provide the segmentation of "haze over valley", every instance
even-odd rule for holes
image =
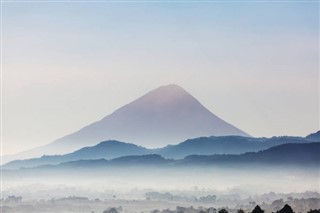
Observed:
[[[320,213],[320,196],[319,47],[319,1],[310,0],[302,1],[222,1],[112,0],[31,0],[3,0],[0,4],[0,44],[1,48],[0,91],[0,140],[0,213]]]
[[[143,203],[135,205],[134,209],[145,211],[153,210],[139,206],[150,200],[149,195],[157,195],[154,202],[162,208],[172,207],[172,202],[180,201],[179,205],[189,206],[186,204],[222,206],[227,203],[229,207],[237,208],[253,196],[260,196],[264,193],[274,192],[279,193],[301,193],[310,192],[319,193],[320,131],[302,137],[286,136],[266,138],[255,138],[219,118],[210,112],[179,86],[170,85],[154,90],[99,121],[45,146],[20,154],[14,155],[15,159],[2,165],[2,175],[5,185],[2,192],[8,199],[18,193],[30,207],[28,211],[36,210],[34,200],[46,200],[44,205],[48,206],[53,199],[65,199],[70,206],[74,206],[83,195],[85,197],[84,204],[91,199],[103,199],[111,205],[119,204],[126,206],[123,201],[132,202],[136,199]],[[141,143],[128,143],[124,141],[113,140],[99,141],[103,137],[122,137],[136,141],[144,137]],[[202,188],[202,196],[215,196],[214,200],[203,201],[195,197],[196,189]],[[163,143],[162,147],[153,148],[141,146],[151,140]],[[177,193],[178,200],[156,198]],[[19,203],[7,206],[9,212],[19,209]],[[27,155],[32,156],[42,151],[42,157],[18,158]],[[74,150],[63,154],[56,154],[55,150]],[[232,204],[224,196],[235,196]],[[89,208],[101,208],[100,204],[96,203]],[[127,211],[132,212],[131,207],[125,207]],[[57,212],[57,203],[52,208]],[[190,136],[202,136],[187,139]],[[185,195],[178,195],[185,190]],[[318,203],[311,206],[318,208]],[[82,212],[73,207],[75,212]],[[67,193],[71,196],[63,198]],[[267,204],[264,208],[272,208]],[[179,143],[185,137],[185,141]]]

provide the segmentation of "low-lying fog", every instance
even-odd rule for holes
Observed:
[[[242,197],[251,196],[270,192],[285,193],[311,191],[319,192],[319,169],[311,168],[300,168],[292,167],[288,168],[278,167],[249,168],[245,167],[236,168],[198,167],[173,167],[169,168],[149,167],[142,167],[136,166],[134,167],[81,169],[77,168],[65,170],[61,169],[21,169],[18,171],[3,171],[2,178],[3,178],[2,187],[3,197],[11,195],[16,195],[23,196],[24,200],[41,199],[50,199],[54,197],[61,197],[71,195],[85,196],[91,199],[97,198],[104,199],[114,195],[122,199],[144,199],[144,191],[165,191],[169,192],[178,191],[189,191],[191,196],[203,191],[217,192],[225,194],[237,194]]]

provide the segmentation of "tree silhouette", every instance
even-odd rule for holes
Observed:
[[[218,213],[227,213],[229,212],[225,209],[221,209],[221,211],[220,209]]]
[[[236,213],[245,213],[244,210],[240,209],[236,211],[238,212]]]
[[[107,210],[103,211],[103,213],[120,213],[114,208],[110,208]]]
[[[318,209],[313,210],[311,209],[307,212],[310,213],[320,213],[320,209],[316,210]]]
[[[285,206],[280,210],[276,212],[279,213],[294,213],[292,208],[290,208],[292,207],[287,204],[285,204]]]
[[[264,213],[264,210],[261,209],[259,205],[258,205],[253,209],[252,213]]]

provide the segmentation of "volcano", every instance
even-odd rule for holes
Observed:
[[[102,141],[109,140],[115,140],[124,141],[151,148],[159,147],[170,144],[176,144],[190,138],[194,138],[202,136],[223,136],[228,135],[249,136],[248,134],[218,117],[207,109],[189,93],[179,86],[175,85],[162,86],[150,92],[128,104],[120,108],[111,114],[71,134],[61,138],[49,144],[27,152],[33,156],[48,154],[63,154],[83,147],[95,145]]]

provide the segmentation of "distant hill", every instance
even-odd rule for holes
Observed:
[[[34,167],[42,165],[53,165],[65,162],[81,160],[100,159],[110,159],[127,156],[136,155],[134,156],[140,155],[157,154],[166,158],[177,159],[182,159],[187,156],[192,155],[204,155],[227,154],[240,154],[248,152],[255,152],[267,149],[279,145],[296,143],[306,144],[311,143],[304,138],[290,137],[255,138],[242,137],[240,136],[222,136],[220,137],[205,137],[193,139],[190,139],[177,145],[166,146],[166,147],[159,149],[149,149],[132,144],[115,141],[108,141],[102,142],[95,146],[90,147],[86,147],[72,153],[64,155],[44,156],[40,158],[36,158],[25,160],[20,160],[12,161],[4,165],[3,168],[8,169],[16,169],[24,167]]]
[[[37,167],[37,169],[74,169],[79,168],[86,169],[112,167],[116,167],[120,168],[124,166],[134,167],[135,166],[150,166],[154,168],[158,166],[176,167],[183,166],[216,166],[221,167],[233,165],[241,166],[263,166],[267,165],[272,166],[286,166],[309,167],[314,167],[319,168],[320,164],[320,143],[310,143],[306,144],[285,144],[273,147],[263,151],[240,154],[241,155],[192,155],[180,160],[169,160],[164,158],[159,155],[151,154],[153,155],[131,156],[127,156],[109,160],[102,159],[96,160],[81,160],[63,163],[58,165],[48,167],[48,166]]]
[[[269,148],[269,149],[257,152],[253,152],[236,155],[216,155],[206,156],[196,155],[188,156],[184,159],[184,163],[198,164],[219,165],[228,163],[229,164],[258,164],[281,165],[293,165],[316,166],[320,166],[320,143],[306,143],[304,144],[285,144]]]
[[[158,150],[157,153],[167,158],[184,158],[185,156],[197,154],[198,155],[226,154],[239,154],[247,152],[254,152],[262,150],[278,145],[289,143],[309,143],[306,139],[299,137],[293,137],[285,136],[281,137],[263,138],[258,138],[235,136],[223,136],[217,137],[211,136],[213,137],[203,137],[194,139],[190,139],[177,145],[168,146]]]
[[[10,163],[5,164],[3,168],[11,169],[15,169],[25,167],[33,167],[37,166],[50,164],[51,165],[58,164],[64,162],[80,160],[101,159],[111,159],[116,158],[121,156],[134,155],[142,155],[149,154],[151,151],[143,147],[128,143],[121,142],[112,140],[113,141],[108,141],[102,142],[95,146],[89,147],[85,147],[74,152],[68,154],[62,155],[55,155],[43,156],[39,158],[35,158],[24,160],[17,160],[9,162]]]
[[[126,156],[113,159],[109,160],[104,159],[88,160],[81,160],[62,163],[58,165],[57,165],[53,167],[58,167],[60,166],[66,168],[73,167],[87,167],[114,166],[134,166],[145,165],[143,166],[149,165],[153,166],[162,165],[168,165],[169,162],[173,162],[175,161],[166,159],[159,155],[154,154],[150,154],[148,155]],[[46,165],[41,167],[46,168]]]
[[[47,145],[40,147],[15,155],[4,158],[5,161],[17,159],[24,159],[32,157],[38,157],[43,155],[64,154],[83,147],[96,145],[100,141],[111,140],[128,141],[148,147],[159,147],[185,140],[189,138],[193,138],[203,136],[215,136],[230,135],[249,136],[248,134],[229,123],[223,120],[211,112],[206,108],[194,97],[182,88],[176,85],[166,85],[158,88],[122,107],[98,121],[84,127]]]
[[[310,134],[304,138],[308,139],[307,140],[315,142],[320,142],[320,130],[315,133]]]

